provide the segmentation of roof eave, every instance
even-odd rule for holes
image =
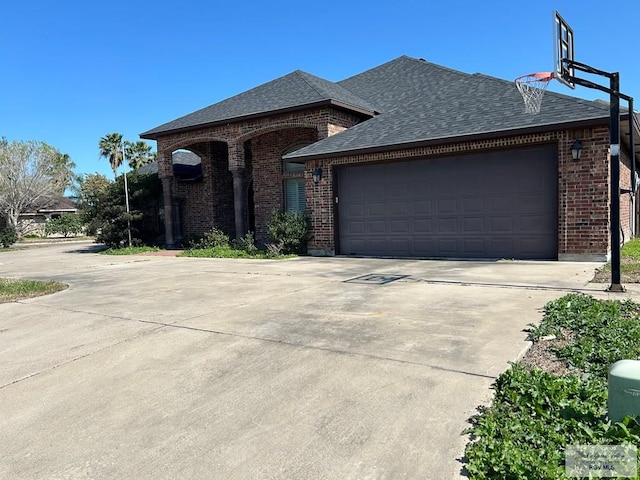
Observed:
[[[141,139],[156,140],[160,137],[179,133],[183,133],[208,128],[262,118],[280,114],[289,113],[297,111],[326,106],[330,106],[355,113],[365,116],[372,117],[380,112],[370,110],[360,107],[353,106],[346,103],[331,99],[326,99],[315,102],[262,112],[259,112],[241,116],[233,117],[216,121],[193,125],[185,127],[165,130],[154,133],[155,129],[145,132],[139,135]]]
[[[407,149],[438,146],[455,142],[459,142],[489,140],[506,136],[521,135],[546,132],[560,128],[566,129],[595,126],[608,123],[608,117],[595,117],[593,118],[560,123],[547,124],[495,131],[474,133],[456,136],[441,137],[425,140],[370,147],[317,154],[301,155],[296,155],[295,151],[282,157],[286,159],[311,160],[318,160],[356,155],[362,155],[385,152],[402,149]]]

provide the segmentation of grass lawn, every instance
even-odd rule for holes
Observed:
[[[161,249],[157,247],[143,246],[137,246],[135,247],[111,248],[99,252],[104,255],[133,255],[145,253],[150,252],[155,252]]]
[[[80,236],[58,237],[49,237],[43,236],[41,237],[23,237],[19,239],[16,243],[18,245],[22,244],[43,243],[61,243],[77,241],[91,241],[95,240],[95,237]]]
[[[68,288],[68,285],[59,282],[51,281],[21,280],[4,279],[0,278],[0,303],[5,303],[28,298],[51,294]]]
[[[192,249],[186,250],[177,255],[179,257],[215,258],[232,258],[255,259],[279,259],[294,258],[298,255],[275,255],[261,251],[257,251],[250,253],[244,250],[233,248],[229,246],[219,246],[217,247],[198,249]]]
[[[623,246],[621,250],[621,283],[640,283],[640,237],[630,241]],[[608,283],[611,278],[611,267],[610,262],[597,270],[592,282]]]
[[[174,256],[181,257],[210,258],[228,258],[251,259],[269,259],[274,260],[281,259],[294,258],[298,255],[275,255],[262,251],[257,250],[251,253],[244,250],[227,246],[220,246],[209,248],[187,249]],[[99,253],[106,255],[135,255],[161,251],[162,249],[155,247],[141,246],[137,247],[110,248]]]

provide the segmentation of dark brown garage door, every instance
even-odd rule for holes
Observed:
[[[484,258],[557,259],[557,145],[545,145],[536,147],[433,159],[341,167],[337,172],[338,186],[339,254],[383,256]]]

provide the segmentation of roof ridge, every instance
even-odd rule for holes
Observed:
[[[309,81],[306,77],[306,75],[312,75],[298,69],[293,72],[293,73],[297,74],[307,85],[319,95],[322,96],[326,96],[327,92],[323,92],[321,91]],[[325,79],[324,79],[322,80],[329,81]],[[321,77],[316,77],[319,78]]]
[[[466,72],[436,63],[427,60],[422,58],[417,58],[406,55],[401,55],[403,56],[397,58],[405,58],[412,61],[422,64],[427,64],[432,67],[462,76],[466,77],[470,77],[473,75]]]

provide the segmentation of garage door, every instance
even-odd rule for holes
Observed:
[[[342,167],[337,170],[338,190],[338,251],[342,254],[381,256],[538,259],[557,259],[557,145],[545,145],[536,147],[442,158]]]

